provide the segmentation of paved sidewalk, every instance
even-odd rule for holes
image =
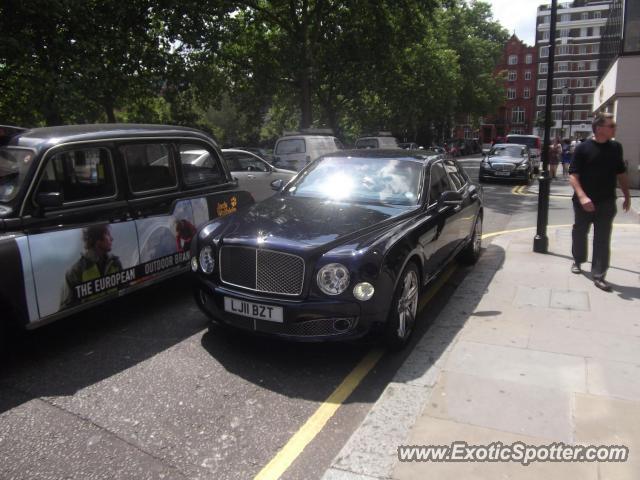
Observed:
[[[640,479],[640,256],[638,252],[640,225],[615,225],[612,241],[612,265],[607,277],[615,290],[609,294],[595,288],[588,273],[577,275],[570,273],[570,227],[549,228],[549,254],[532,253],[533,230],[496,236],[439,316],[417,345],[360,426],[335,459],[323,479],[495,479]],[[398,445],[448,445],[455,441],[464,441],[475,446],[499,441],[508,446],[517,441],[537,445],[564,442],[568,444],[625,445],[631,450],[627,463],[535,463],[525,467],[517,463],[474,463],[398,462]]]

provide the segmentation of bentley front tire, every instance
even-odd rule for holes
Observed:
[[[394,351],[398,351],[404,348],[408,342],[414,330],[417,312],[420,284],[420,278],[418,269],[415,263],[409,262],[405,268],[396,289],[392,302],[390,311],[385,328],[385,342],[390,350]]]

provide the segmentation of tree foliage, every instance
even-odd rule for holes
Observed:
[[[208,130],[226,144],[255,143],[272,139],[284,129],[327,126],[349,141],[363,131],[387,130],[411,140],[429,141],[434,128],[443,128],[457,113],[488,114],[500,103],[502,92],[493,77],[492,70],[508,35],[491,17],[490,7],[481,1],[447,0],[228,0],[40,0],[5,0],[0,7],[0,80],[4,89],[0,102],[0,123],[35,125],[113,121],[157,122],[189,125]]]

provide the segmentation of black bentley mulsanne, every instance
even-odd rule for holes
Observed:
[[[192,248],[191,269],[196,272],[195,299],[200,308],[215,321],[245,330],[300,340],[353,339],[375,330],[383,334],[390,348],[399,349],[406,344],[412,332],[417,311],[419,290],[455,258],[474,264],[480,254],[483,212],[481,188],[471,182],[459,164],[438,155],[397,149],[393,150],[359,150],[335,152],[313,161],[284,187],[276,180],[274,187],[281,190],[279,194],[224,218],[214,219],[200,229]]]

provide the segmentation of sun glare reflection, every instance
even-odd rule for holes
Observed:
[[[354,187],[353,183],[353,179],[351,176],[340,173],[330,175],[323,183],[323,190],[328,198],[339,200],[347,198],[350,196]]]

